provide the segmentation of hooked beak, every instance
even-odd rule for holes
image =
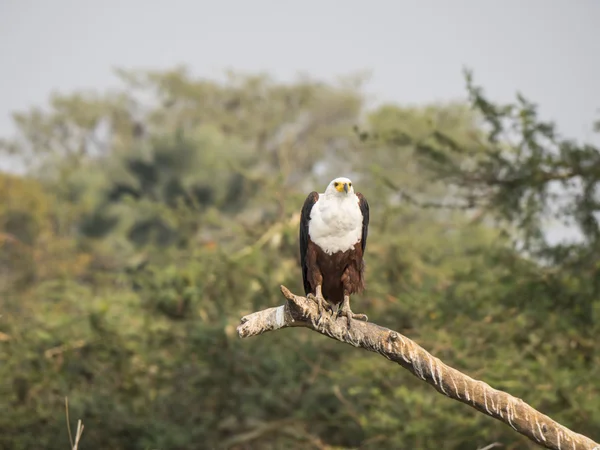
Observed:
[[[344,188],[345,193],[348,193],[348,183],[344,183],[343,190]]]

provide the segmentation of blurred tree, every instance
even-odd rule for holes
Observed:
[[[443,360],[523,399],[573,429],[597,439],[600,427],[598,350],[594,344],[600,316],[596,238],[590,215],[596,206],[585,194],[563,212],[579,218],[587,241],[579,246],[553,246],[540,240],[541,215],[552,199],[541,196],[544,174],[579,173],[591,185],[594,149],[553,141],[563,154],[540,142],[532,149],[488,131],[495,112],[522,122],[521,113],[483,101],[471,85],[474,110],[460,103],[409,108],[390,104],[366,111],[359,76],[347,83],[327,84],[307,79],[284,85],[264,76],[231,75],[223,82],[195,78],[182,68],[166,72],[119,72],[125,87],[112,93],[53,95],[48,109],[16,114],[17,140],[4,140],[2,148],[29,163],[26,176],[0,176],[0,407],[12,412],[0,417],[0,449],[63,448],[69,444],[62,413],[64,396],[69,396],[72,420],[81,417],[86,425],[80,448],[303,448],[475,448],[499,441],[507,448],[530,448],[531,444],[501,424],[441,397],[378,358],[296,330],[241,343],[233,331],[242,314],[281,302],[278,284],[301,290],[297,245],[298,212],[307,193],[341,174],[350,175],[373,209],[367,257],[367,293],[357,300],[373,321],[403,331]],[[544,130],[531,113],[522,129],[535,139]],[[510,245],[512,238],[527,244],[528,255]],[[510,224],[509,235],[503,234],[497,220]]]

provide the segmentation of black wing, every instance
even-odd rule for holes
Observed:
[[[362,230],[361,245],[364,256],[367,241],[369,220],[369,206],[367,201],[365,197],[360,193],[356,194],[359,199],[359,205],[363,218]]]
[[[319,198],[319,194],[315,191],[313,191],[307,197],[302,208],[299,229],[299,241],[302,273],[304,289],[307,296],[311,292],[311,288],[307,278],[307,273],[308,269],[306,263],[306,255],[308,247],[310,214],[313,206]]]

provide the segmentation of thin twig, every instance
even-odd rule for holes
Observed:
[[[260,424],[251,430],[234,436],[230,438],[222,444],[222,448],[230,448],[236,445],[246,444],[247,443],[259,439],[266,434],[281,432],[287,426],[292,425],[298,422],[298,420],[288,418],[286,419],[278,420],[271,422]]]
[[[74,444],[73,445],[73,440],[70,428],[69,410],[68,405],[68,397],[65,397],[65,402],[66,416],[67,426],[69,437],[71,448],[73,448]]]
[[[478,450],[490,450],[493,448],[497,447],[501,447],[503,445],[497,442],[495,442],[493,443],[488,445],[482,448],[478,448]]]
[[[53,357],[63,353],[67,351],[81,348],[85,346],[86,342],[82,340],[79,340],[69,344],[65,344],[55,347],[48,349],[44,352],[44,356],[49,359]]]
[[[75,441],[74,443],[70,427],[69,409],[68,404],[68,397],[65,397],[65,406],[66,414],[67,428],[70,442],[71,450],[78,450],[78,445],[80,440],[84,429],[84,425],[82,423],[81,419],[78,420],[77,428],[76,432]]]
[[[75,445],[74,445],[72,450],[76,450],[78,449],[78,445],[82,435],[84,428],[84,427],[80,418],[78,421],[77,431],[76,434]]]

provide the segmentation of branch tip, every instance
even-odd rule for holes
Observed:
[[[295,299],[295,295],[286,287],[283,285],[281,285],[280,288],[281,291],[286,298],[286,299],[294,301],[293,300]]]

